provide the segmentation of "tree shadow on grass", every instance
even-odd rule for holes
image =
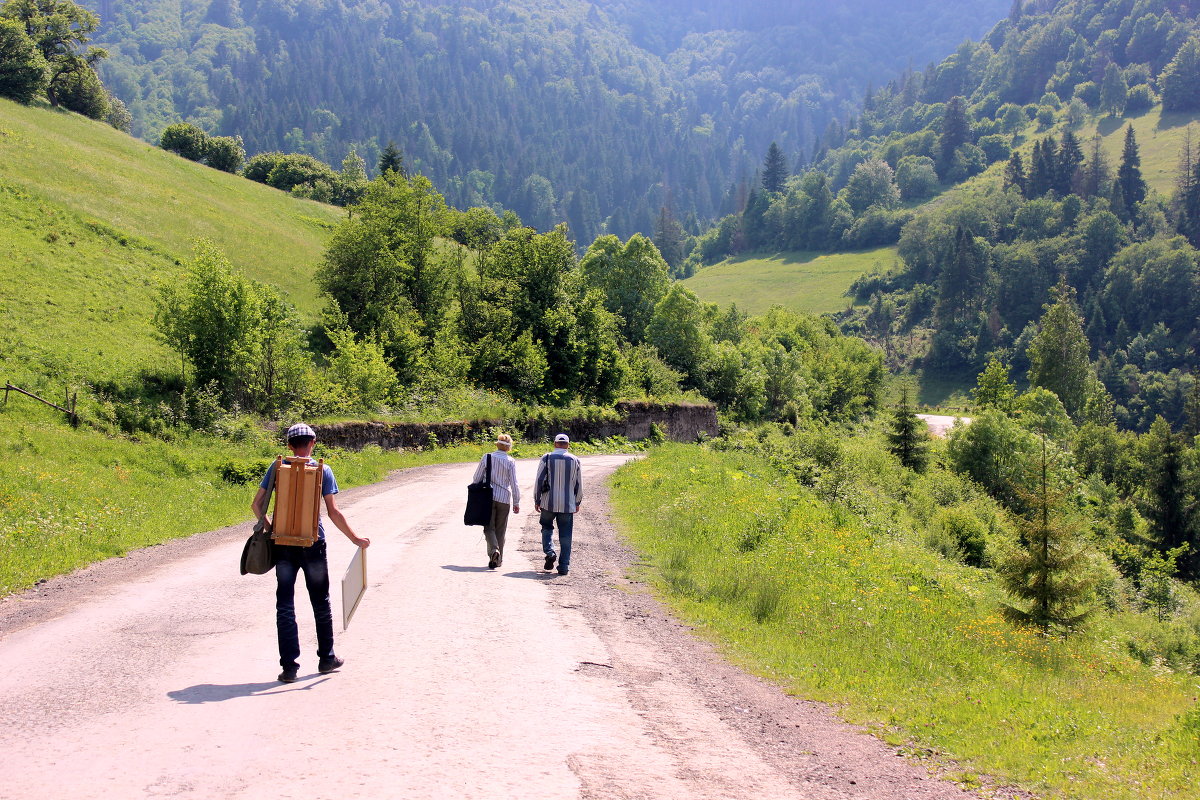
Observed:
[[[1176,128],[1186,127],[1200,120],[1196,114],[1191,112],[1165,112],[1161,114],[1156,126],[1156,130],[1168,130]]]
[[[1124,127],[1126,120],[1119,118],[1110,117],[1103,117],[1097,124],[1097,132],[1102,136],[1107,136]]]

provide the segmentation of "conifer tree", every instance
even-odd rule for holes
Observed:
[[[982,243],[969,231],[959,226],[956,230],[950,257],[942,272],[939,289],[939,298],[934,312],[941,327],[955,327],[974,318],[987,271],[987,256]]]
[[[664,205],[661,209],[656,223],[653,239],[663,258],[673,271],[678,268],[686,256],[685,248],[686,242],[686,234],[682,226],[668,206]]]
[[[1081,190],[1085,198],[1103,196],[1110,177],[1110,168],[1102,147],[1103,141],[1101,136],[1097,135],[1092,138],[1090,154],[1083,169],[1081,180]]]
[[[1193,149],[1190,125],[1186,133],[1176,180],[1176,192],[1174,203],[1177,230],[1186,237],[1193,246],[1200,246],[1200,154]]]
[[[1026,195],[1027,179],[1022,158],[1019,151],[1013,150],[1006,165],[1004,178],[1005,186],[1014,188],[1024,196]]]
[[[772,142],[768,149],[764,162],[761,179],[763,188],[766,192],[775,193],[784,191],[789,174],[785,156],[776,143]]]
[[[944,176],[953,163],[955,153],[959,147],[969,141],[970,133],[970,126],[967,116],[966,103],[963,97],[956,96],[946,103],[939,142],[940,164],[940,175]]]
[[[891,429],[888,434],[889,449],[900,461],[903,466],[918,472],[923,472],[928,462],[928,435],[925,423],[919,418],[910,404],[906,390],[893,415]]]
[[[1082,320],[1073,300],[1074,291],[1063,282],[1054,290],[1055,302],[1047,306],[1039,325],[1039,331],[1030,344],[1027,352],[1030,364],[1028,376],[1031,385],[1045,388],[1056,394],[1070,416],[1077,420],[1085,403],[1091,374],[1090,347],[1083,329]]]
[[[1120,165],[1118,169],[1116,183],[1121,195],[1122,202],[1128,214],[1132,215],[1136,207],[1146,197],[1146,185],[1140,170],[1140,157],[1132,124],[1128,124],[1126,130]]]
[[[1027,188],[1026,197],[1030,199],[1042,196],[1054,188],[1055,168],[1055,142],[1052,136],[1035,143],[1032,151],[1027,181]]]
[[[1184,478],[1183,452],[1178,438],[1164,418],[1160,414],[1153,422],[1147,435],[1146,466],[1148,476],[1146,514],[1156,531],[1162,549],[1171,550],[1183,545],[1193,544],[1191,499]],[[1189,577],[1193,577],[1196,558],[1187,559],[1189,566],[1185,568]]]
[[[1032,488],[1019,491],[1026,510],[1018,519],[1021,534],[1020,543],[998,561],[997,570],[1004,589],[1024,606],[1004,604],[1003,610],[1006,616],[1015,621],[1050,628],[1071,629],[1083,622],[1091,611],[1085,607],[1092,594],[1096,581],[1088,568],[1090,556],[1081,526],[1072,517],[1065,504],[1066,491],[1053,471],[1046,437],[1042,434],[1040,453],[1030,470]]]
[[[389,171],[394,171],[400,174],[401,176],[406,177],[402,152],[397,146],[394,141],[389,140],[388,144],[381,153],[378,167],[380,175],[382,175]]]
[[[1063,197],[1073,193],[1077,173],[1084,161],[1083,153],[1077,138],[1071,131],[1067,129],[1063,134],[1061,142],[1058,147],[1057,156],[1055,160],[1054,189]]]

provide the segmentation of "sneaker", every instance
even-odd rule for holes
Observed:
[[[569,570],[565,569],[560,569],[559,568],[558,573],[560,576],[564,576],[569,574]]]
[[[319,662],[318,669],[319,673],[326,674],[336,671],[345,664],[344,660],[338,657],[334,656],[328,659],[324,659]]]
[[[546,556],[543,569],[547,571],[553,569],[556,561],[556,554],[551,553]]]
[[[495,569],[499,564],[498,558],[496,555],[492,555],[488,563],[488,569]]]
[[[298,678],[298,670],[297,666],[292,668],[287,668],[282,671],[277,678],[280,683],[290,683],[295,682]]]

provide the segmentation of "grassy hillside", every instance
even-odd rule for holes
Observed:
[[[999,603],[1007,599],[990,570],[967,566],[938,552],[936,541],[946,508],[968,509],[973,488],[935,469],[922,476],[898,473],[878,440],[839,437],[816,450],[840,450],[837,462],[811,488],[761,454],[666,446],[613,476],[617,522],[646,560],[645,574],[683,619],[711,636],[731,658],[803,697],[834,704],[842,715],[917,758],[954,758],[953,777],[967,787],[978,785],[981,772],[1019,785],[1041,797],[1084,799],[1195,798],[1195,758],[1200,729],[1194,675],[1167,668],[1161,658],[1142,655],[1156,623],[1149,615],[1127,611],[1097,614],[1090,627],[1068,638],[1004,622]],[[785,463],[792,456],[786,438],[762,446]]]
[[[1124,141],[1124,133],[1127,123],[1133,126],[1141,160],[1142,174],[1148,185],[1166,198],[1174,193],[1176,173],[1179,167],[1180,155],[1188,128],[1200,118],[1195,114],[1162,113],[1160,105],[1139,117],[1116,119],[1104,118],[1090,124],[1080,131],[1079,137],[1087,152],[1086,144],[1097,131],[1102,135],[1105,154],[1113,167],[1119,163]],[[1193,130],[1193,144],[1197,143],[1200,132]]]
[[[741,310],[754,314],[761,313],[777,304],[796,311],[811,313],[833,312],[845,309],[852,301],[845,294],[855,278],[865,272],[888,269],[896,259],[896,247],[886,247],[858,252],[825,254],[810,252],[792,252],[732,258],[702,270],[683,282],[703,300],[726,305],[733,301]]]
[[[106,377],[127,372],[165,353],[149,336],[154,294],[159,283],[178,272],[178,263],[190,256],[193,239],[212,238],[239,268],[255,279],[276,285],[304,314],[314,314],[320,304],[310,278],[328,235],[344,211],[293,197],[270,188],[190,162],[77,115],[0,100],[0,257],[4,279],[0,284],[0,311],[11,325],[0,334],[0,355],[9,370],[71,376]]]

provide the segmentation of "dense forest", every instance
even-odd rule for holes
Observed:
[[[897,4],[866,0],[839,4],[774,2],[740,6],[714,2],[458,2],[278,2],[274,0],[139,1],[94,3],[103,22],[97,39],[111,54],[101,67],[105,82],[130,108],[134,134],[155,142],[166,125],[186,120],[217,136],[241,136],[249,155],[273,151],[309,154],[336,166],[353,146],[372,168],[386,144],[395,141],[410,169],[428,176],[458,209],[481,205],[511,210],[542,231],[564,220],[581,246],[602,233],[650,233],[663,205],[692,230],[737,204],[732,185],[751,176],[766,145],[777,140],[794,161],[808,156],[828,121],[858,106],[865,90],[903,69],[910,59],[936,58],[1004,14],[1005,0]]]
[[[1128,120],[1161,108],[1157,131],[1187,125],[1200,109],[1196,90],[1200,50],[1193,4],[1155,0],[1112,0],[1106,3],[1014,3],[1008,16],[980,42],[962,44],[952,56],[922,72],[908,72],[869,95],[859,114],[826,130],[814,167],[792,176],[778,169],[775,148],[767,149],[760,181],[746,190],[744,207],[701,236],[683,272],[733,252],[758,249],[836,249],[898,243],[900,260],[891,272],[863,277],[854,288],[865,307],[844,319],[846,328],[870,337],[886,351],[894,364],[973,376],[995,357],[1024,379],[1032,367],[1027,352],[1046,304],[1067,296],[1087,340],[1083,369],[1093,380],[1061,398],[1077,420],[1088,398],[1102,390],[1120,426],[1145,431],[1159,414],[1177,429],[1187,422],[1188,399],[1195,389],[1198,215],[1197,156],[1190,130],[1179,148],[1156,158],[1177,161],[1175,189],[1163,196],[1143,178],[1139,140]],[[1123,144],[1116,159],[1106,154],[1098,132],[1120,130]]]

